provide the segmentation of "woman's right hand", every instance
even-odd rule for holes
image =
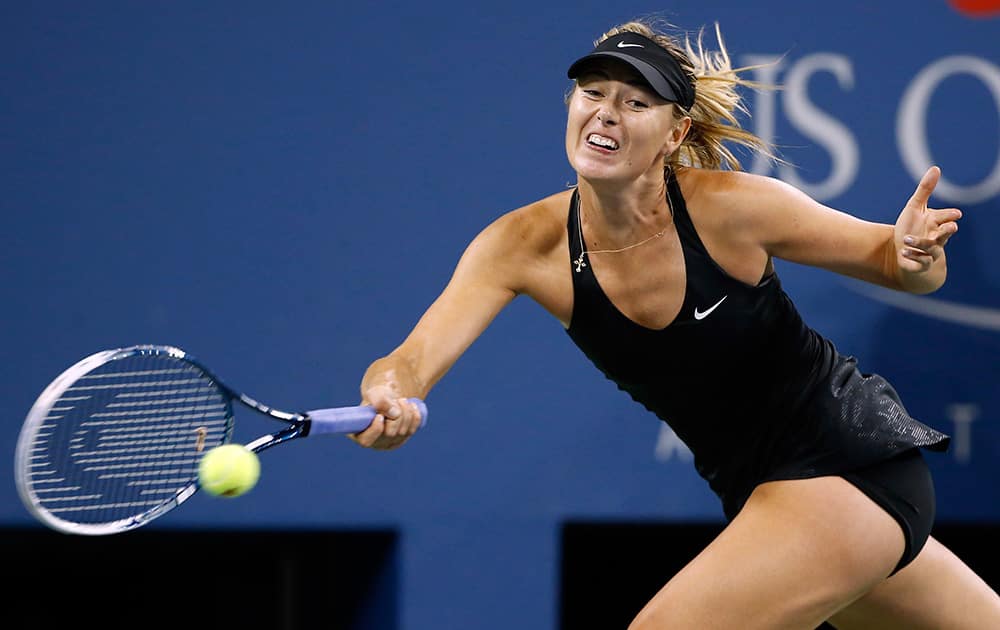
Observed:
[[[370,426],[363,431],[348,435],[348,437],[363,447],[379,450],[389,450],[397,448],[407,441],[417,430],[421,424],[420,412],[415,405],[404,397],[397,397],[392,388],[386,385],[377,385],[366,390],[361,404],[373,405],[376,415]]]

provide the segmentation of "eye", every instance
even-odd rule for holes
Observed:
[[[628,105],[634,109],[640,110],[648,108],[649,104],[644,101],[636,99],[631,99],[627,101]]]
[[[593,88],[585,88],[581,90],[583,93],[585,95],[592,98],[598,98],[604,95],[598,90]]]

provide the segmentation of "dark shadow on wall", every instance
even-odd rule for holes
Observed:
[[[0,544],[7,567],[5,628],[87,628],[120,629],[150,626],[166,628],[232,628],[294,630],[317,628],[344,630],[395,630],[398,626],[398,579],[395,531],[136,531],[105,537],[80,537],[38,529],[0,529]]]

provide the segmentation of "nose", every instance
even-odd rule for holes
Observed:
[[[617,118],[611,109],[607,108],[603,108],[598,111],[597,118],[603,124],[611,126],[617,124]]]

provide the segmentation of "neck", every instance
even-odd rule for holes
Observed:
[[[604,182],[591,182],[579,177],[578,184],[580,203],[580,213],[584,229],[587,233],[589,246],[616,247],[628,245],[636,240],[661,230],[669,224],[671,212],[666,196],[666,183],[662,175],[655,181],[636,180],[624,186],[618,186]]]

